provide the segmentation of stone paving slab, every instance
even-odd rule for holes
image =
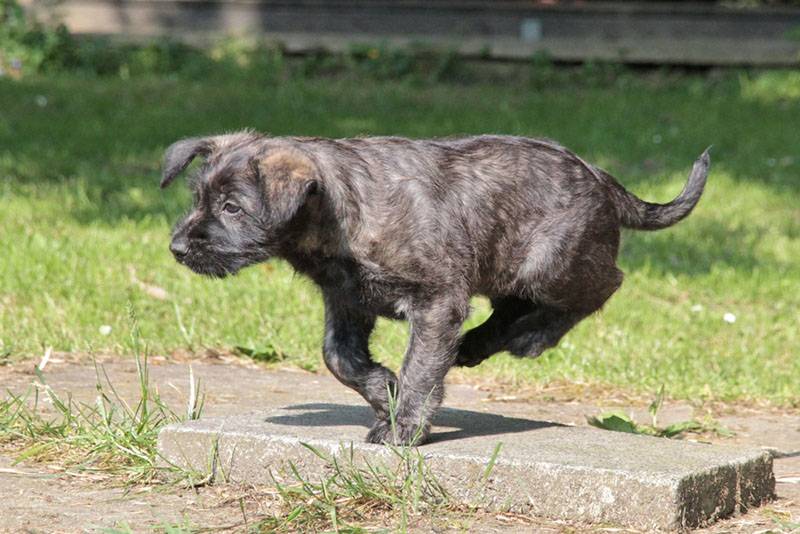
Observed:
[[[452,495],[465,502],[478,502],[492,509],[570,520],[606,523],[649,530],[695,527],[759,504],[772,497],[775,485],[770,452],[756,449],[661,439],[462,409],[444,408],[436,417],[430,443],[420,447],[429,466]],[[361,442],[373,419],[370,409],[344,394],[334,402],[302,402],[313,387],[296,390],[297,402],[240,416],[212,417],[164,428],[159,437],[160,452],[172,463],[207,472],[214,452],[218,474],[233,482],[270,483],[270,472],[282,472],[290,460],[307,476],[323,476],[330,467],[301,444],[306,443],[332,456],[353,450],[355,462],[392,462],[397,460],[387,448]],[[499,456],[488,478],[483,477],[497,443],[502,443]]]

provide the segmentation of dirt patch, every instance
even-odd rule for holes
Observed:
[[[64,533],[93,532],[111,528],[129,529],[135,532],[162,531],[168,527],[182,527],[189,531],[238,532],[247,530],[264,518],[280,511],[280,503],[274,488],[258,488],[230,484],[190,489],[167,486],[122,488],[108,486],[109,480],[98,481],[89,476],[75,476],[40,466],[14,465],[9,457],[0,456],[0,495],[4,508],[0,518],[0,532],[55,532]],[[409,517],[410,531],[461,532],[472,529],[487,532],[528,531],[533,528],[538,532],[558,532],[574,529],[579,525],[509,514],[489,514],[470,512],[449,517]],[[377,514],[365,528],[390,529],[398,525],[388,517]]]
[[[3,503],[3,512],[0,516],[0,530],[7,532],[84,532],[129,525],[135,532],[168,525],[202,525],[206,527],[235,527],[242,522],[242,514],[238,507],[226,506],[230,489],[221,488],[183,489],[172,487],[136,487],[128,489],[109,486],[109,480],[96,481],[91,475],[78,476],[67,474],[42,466],[14,465],[10,457],[0,456],[0,499]],[[249,512],[254,513],[252,502],[248,501]]]

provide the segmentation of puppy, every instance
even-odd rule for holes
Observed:
[[[376,421],[366,437],[369,443],[421,444],[428,434],[431,416],[443,400],[443,380],[451,366],[474,366],[501,350],[520,357],[535,357],[554,345],[578,322],[601,307],[620,285],[624,276],[615,264],[621,227],[651,231],[671,226],[687,216],[698,202],[705,184],[710,160],[706,150],[695,163],[683,192],[669,204],[649,204],[625,190],[613,177],[552,141],[517,137],[486,136],[441,140],[414,140],[390,137],[345,139],[276,138],[247,132],[177,141],[166,150],[161,187],[165,187],[199,155],[205,161],[191,181],[195,207],[174,229],[170,249],[177,260],[197,273],[220,278],[273,257],[281,257],[320,286],[325,308],[324,360],[329,370],[343,383],[359,392],[375,411]],[[399,376],[371,359],[368,340],[378,316],[408,320],[412,331]],[[487,295],[494,309],[488,321],[462,335],[460,329],[468,313],[470,296]],[[389,391],[396,395],[395,426],[389,422]]]

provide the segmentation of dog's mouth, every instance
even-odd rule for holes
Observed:
[[[178,261],[195,273],[212,278],[216,278],[220,279],[235,275],[246,265],[238,261],[232,261],[231,257],[223,261],[218,260],[206,261],[197,261],[187,257]]]
[[[191,251],[184,255],[175,257],[177,262],[185,266],[195,273],[208,277],[220,279],[235,275],[242,269],[256,262],[248,254],[240,253],[212,251]]]
[[[187,265],[193,272],[209,278],[220,279],[227,278],[228,276],[232,276],[238,273],[238,270],[233,270],[223,267],[216,267]]]

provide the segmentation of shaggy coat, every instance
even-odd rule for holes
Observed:
[[[518,137],[486,136],[441,140],[417,140],[389,137],[345,139],[277,138],[245,133],[182,140],[170,146],[165,155],[162,187],[166,186],[199,155],[205,161],[191,180],[195,207],[175,228],[170,248],[178,261],[201,274],[222,277],[254,263],[280,256],[320,286],[325,306],[324,361],[338,380],[359,392],[374,409],[377,420],[367,436],[369,442],[418,443],[426,439],[432,415],[443,399],[443,378],[453,365],[474,366],[501,350],[517,356],[535,357],[554,345],[580,320],[600,308],[621,284],[623,276],[616,264],[621,228],[655,230],[675,224],[689,214],[703,193],[709,162],[707,151],[696,161],[682,194],[663,206],[642,201],[624,189],[614,178],[552,141]],[[377,316],[408,320],[412,331],[399,377],[371,359],[368,341]],[[472,295],[484,295],[492,301],[493,313],[485,323],[461,335]],[[396,426],[389,424],[389,395],[396,395]]]

